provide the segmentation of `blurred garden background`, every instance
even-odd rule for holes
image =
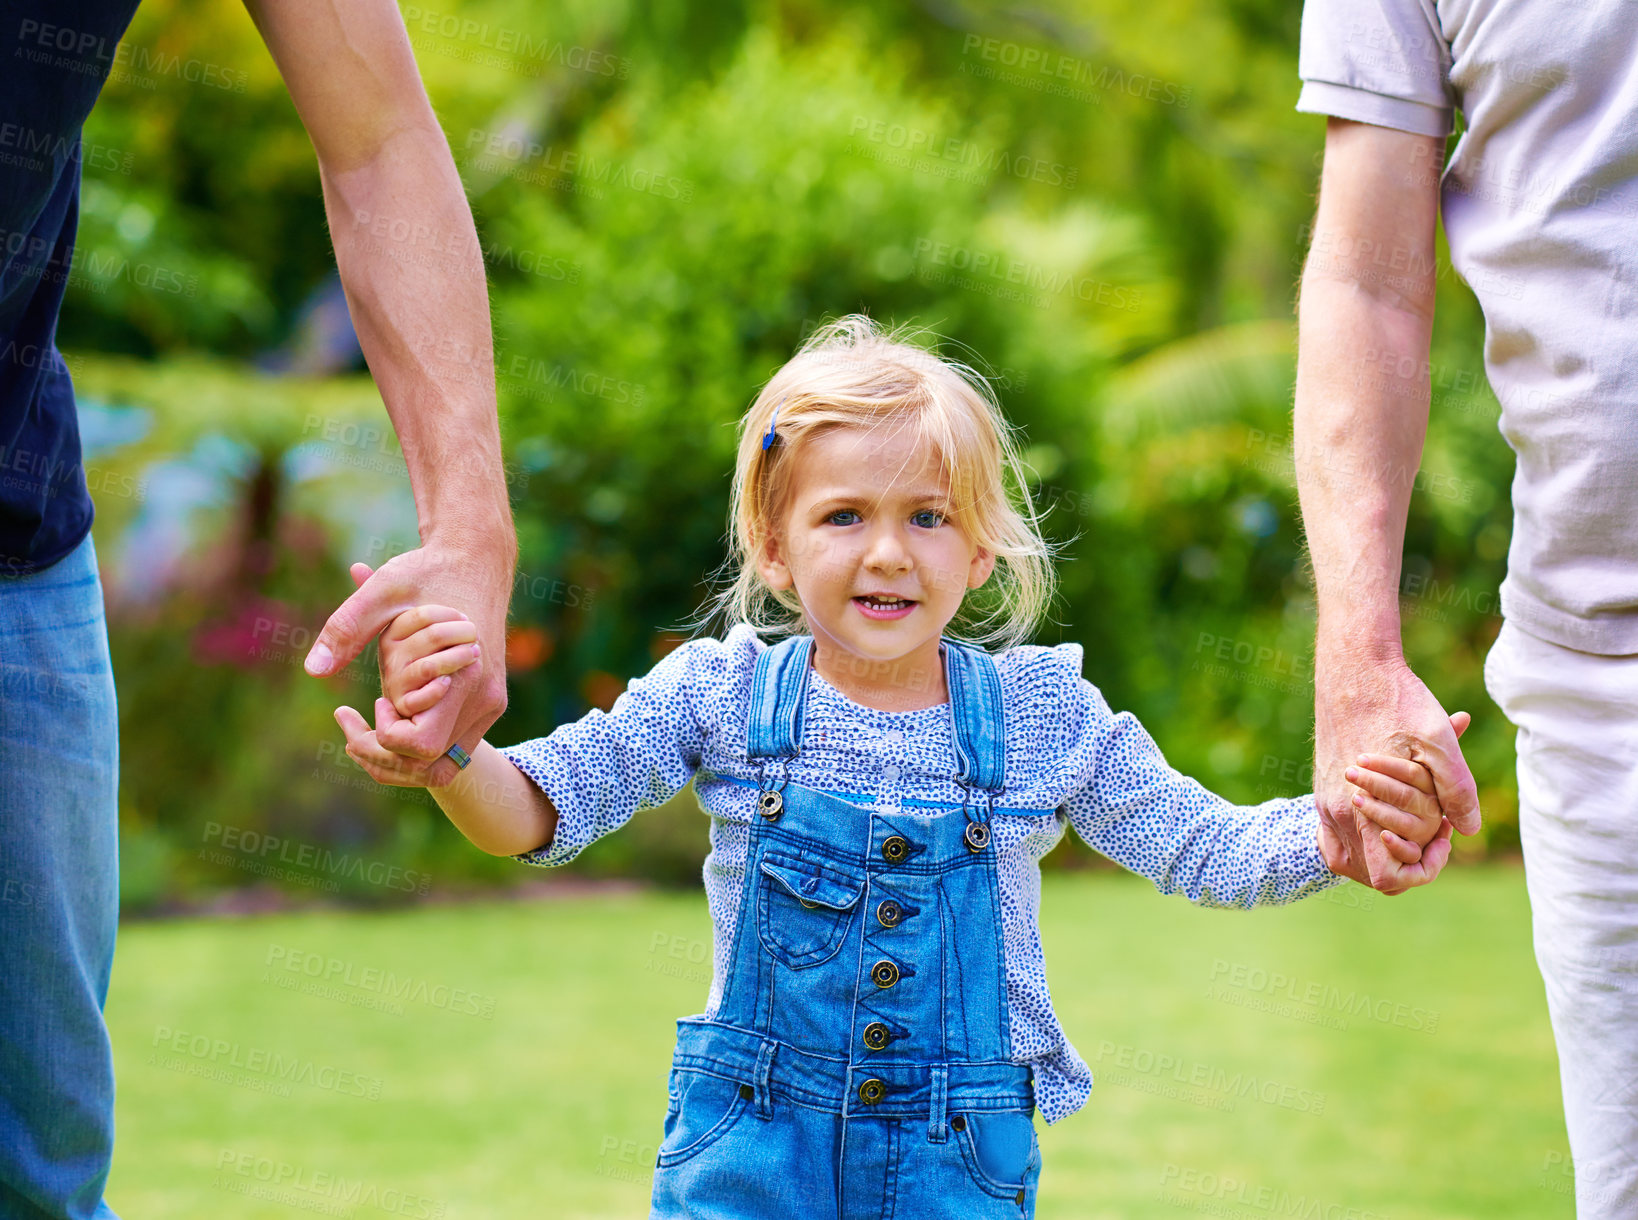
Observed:
[[[401,6],[424,77],[470,195],[491,279],[502,434],[521,547],[507,651],[511,707],[487,737],[508,744],[603,706],[679,641],[721,559],[736,421],[759,387],[819,321],[852,311],[926,327],[991,378],[1006,412],[1023,430],[1049,534],[1065,543],[1060,606],[1037,642],[1081,641],[1091,681],[1145,723],[1177,767],[1243,803],[1310,787],[1312,610],[1292,473],[1293,304],[1317,180],[1324,121],[1294,113],[1299,5],[1268,0],[1048,0],[1012,8],[949,0],[743,2],[433,0]],[[697,888],[708,826],[687,792],[550,876],[471,850],[422,792],[377,788],[344,755],[331,708],[369,707],[377,689],[373,653],[327,683],[301,671],[315,631],[352,588],[347,569],[418,545],[405,466],[345,316],[309,141],[246,13],[231,0],[145,0],[86,134],[80,243],[59,336],[77,385],[120,701],[122,901],[128,922],[109,1012],[118,1043],[141,1056],[209,971],[234,925],[130,920],[298,907],[343,944],[388,926],[445,938],[478,917],[442,903],[623,878],[673,888],[580,900],[640,904],[608,928],[708,930]],[[1481,365],[1482,319],[1469,291],[1441,261],[1429,445],[1411,508],[1402,591],[1407,656],[1446,706],[1475,713],[1463,745],[1479,782],[1486,830],[1457,846],[1462,882],[1346,917],[1337,945],[1370,944],[1383,909],[1473,917],[1509,930],[1504,961],[1463,957],[1465,987],[1505,992],[1528,1118],[1462,1180],[1496,1191],[1495,1165],[1541,1173],[1563,1141],[1519,871],[1511,730],[1482,690],[1509,533],[1511,462]],[[1111,903],[1130,934],[1156,918],[1071,835],[1045,862],[1070,911]],[[180,1153],[126,1101],[113,1202]],[[371,1016],[256,988],[234,1004],[300,1036]],[[1566,1198],[1555,1184],[1518,1206],[1399,1203],[1392,1215],[1546,1214]],[[1297,912],[1230,925],[1185,907],[1179,929],[1212,919],[1216,937],[1301,936]],[[488,1082],[450,1050],[451,1114],[476,1123]],[[485,1199],[496,1176],[474,1143],[470,1176],[437,1197]],[[596,1194],[622,1185],[601,1170],[575,1214],[632,1214]],[[1324,1031],[1256,1022],[1273,1055]],[[213,1117],[185,1146],[208,1163],[227,1118]],[[599,1044],[572,1071],[585,1089],[615,1054]],[[528,1057],[540,1039],[517,1006],[510,1054]],[[1245,1144],[1284,1162],[1287,1138],[1259,1135]],[[511,907],[482,905],[493,927],[523,925]],[[409,1112],[387,1108],[365,1129],[389,1133]],[[1482,1091],[1489,1065],[1440,1088]],[[1069,1030],[1090,1058],[1100,1036],[1091,1024]],[[230,1114],[267,1099],[223,1089]],[[166,1072],[154,1090],[210,1087]],[[617,1129],[563,1116],[553,1131]],[[1432,1172],[1441,1150],[1418,1145],[1412,1161]],[[1350,1061],[1361,1090],[1380,1076]]]

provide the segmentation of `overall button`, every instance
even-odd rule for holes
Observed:
[[[887,1089],[884,1082],[877,1078],[869,1078],[860,1084],[857,1095],[864,1104],[872,1106],[878,1104],[886,1097]]]
[[[891,1040],[890,1033],[887,1026],[881,1022],[872,1022],[866,1026],[863,1032],[863,1040],[867,1048],[873,1050],[880,1050],[886,1047]]]
[[[872,966],[870,974],[872,980],[878,988],[884,989],[892,987],[900,978],[899,969],[895,963],[889,960],[884,959],[878,961]]]
[[[950,1123],[951,1128],[957,1132],[964,1131],[966,1126],[966,1121],[963,1116],[958,1115],[951,1118]]]
[[[765,818],[771,821],[778,819],[783,810],[783,796],[777,791],[767,790],[760,793],[758,800],[759,813]]]
[[[988,825],[983,823],[969,822],[964,831],[964,838],[969,851],[976,853],[983,850],[988,844],[990,840],[990,831]]]
[[[882,844],[881,853],[884,859],[891,863],[899,863],[909,856],[910,842],[902,836],[895,834],[887,838]]]
[[[888,899],[882,901],[878,906],[876,914],[881,926],[891,928],[899,924],[903,916],[902,908],[894,900]]]

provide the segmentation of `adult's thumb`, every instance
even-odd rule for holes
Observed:
[[[389,591],[381,581],[366,578],[359,588],[330,615],[304,662],[305,671],[311,676],[324,677],[338,672],[354,660],[391,619],[397,608],[391,604]]]
[[[1451,727],[1459,739],[1473,721],[1471,715],[1464,711],[1458,711],[1450,716]]]
[[[1431,768],[1434,774],[1436,796],[1443,812],[1457,831],[1465,835],[1472,835],[1480,832],[1482,820],[1476,783],[1457,746],[1449,754],[1435,759]]]

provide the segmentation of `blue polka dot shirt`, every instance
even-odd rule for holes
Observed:
[[[1090,1094],[1092,1073],[1063,1032],[1051,1005],[1039,932],[1040,861],[1071,824],[1086,843],[1113,861],[1200,905],[1244,907],[1288,903],[1339,883],[1317,850],[1318,813],[1312,795],[1236,807],[1170,767],[1149,735],[1130,713],[1114,714],[1096,687],[1082,677],[1082,649],[1076,644],[1015,647],[995,656],[1002,679],[1006,737],[1006,809],[1030,811],[991,819],[1000,885],[1012,1059],[1031,1068],[1038,1108],[1049,1125],[1081,1108]],[[504,748],[501,752],[546,793],[560,815],[552,842],[517,859],[541,866],[559,866],[641,810],[663,804],[692,780],[711,823],[703,880],[714,928],[714,976],[703,1016],[714,1016],[732,956],[754,803],[758,768],[745,757],[747,711],[756,656],[768,646],[749,627],[736,626],[725,639],[700,638],[681,645],[625,690],[608,713],[596,710],[548,735]],[[790,782],[891,808],[906,798],[959,804],[948,705],[892,713],[858,705],[811,671],[801,753],[790,767]]]

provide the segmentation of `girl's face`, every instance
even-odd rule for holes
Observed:
[[[774,590],[795,589],[815,638],[816,664],[839,689],[873,693],[890,704],[915,700],[906,690],[943,692],[937,642],[969,589],[983,585],[995,561],[944,516],[949,487],[936,455],[918,447],[911,431],[838,428],[804,439],[798,454],[785,508],[758,566],[763,577]],[[843,667],[852,675],[839,683],[831,676]]]

